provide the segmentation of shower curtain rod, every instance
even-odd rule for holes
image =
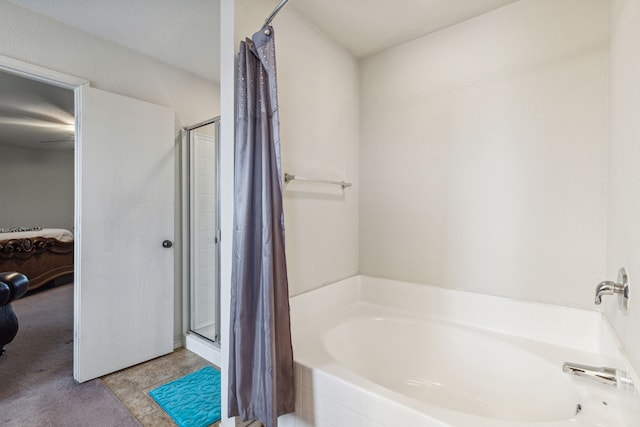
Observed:
[[[272,21],[279,12],[286,4],[290,0],[282,0],[275,8],[266,20],[264,26],[269,26]]]

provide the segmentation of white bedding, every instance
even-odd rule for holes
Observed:
[[[17,239],[41,236],[49,238],[54,238],[60,241],[64,242],[68,242],[73,241],[73,235],[71,231],[64,229],[44,228],[38,231],[18,232],[4,233],[0,233],[0,241],[11,239]]]

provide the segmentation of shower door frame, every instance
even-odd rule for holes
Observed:
[[[221,330],[220,297],[221,293],[220,282],[220,243],[221,239],[220,228],[220,123],[220,116],[216,117],[182,129],[182,196],[183,264],[183,303],[184,311],[183,315],[184,335],[193,334],[215,346],[220,346],[222,341],[221,336]],[[194,276],[195,252],[192,228],[194,221],[194,213],[192,208],[193,158],[193,143],[192,132],[202,127],[215,124],[215,131],[214,135],[215,141],[216,171],[215,169],[216,183],[215,189],[216,195],[215,206],[216,218],[216,243],[215,247],[216,269],[215,275],[216,279],[215,290],[215,335],[214,340],[192,329],[192,317],[194,313],[192,298]]]

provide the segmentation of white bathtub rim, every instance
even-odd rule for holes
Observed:
[[[616,355],[621,349],[620,345],[602,312],[488,295],[459,290],[447,289],[430,285],[362,275],[357,275],[290,298],[293,322],[292,329],[298,329],[321,318],[330,316],[332,312],[352,303],[362,301],[397,309],[424,318],[450,321],[454,323],[542,341],[587,351]],[[380,295],[379,289],[394,289],[390,295]],[[435,300],[447,302],[447,310],[437,305]],[[535,317],[546,317],[549,327],[545,327],[540,323],[546,321]],[[419,300],[425,300],[426,304],[417,306]]]
[[[616,414],[597,415],[597,411],[606,409],[599,408],[604,394],[612,402],[616,398],[600,384],[594,390],[590,384],[582,384],[579,380],[577,389],[583,409],[582,413],[577,417],[562,420],[530,423],[491,418],[460,412],[426,402],[422,402],[376,383],[353,372],[334,359],[328,352],[320,340],[313,338],[322,333],[318,328],[325,331],[347,318],[371,315],[371,310],[377,310],[381,308],[369,303],[361,303],[354,306],[343,307],[342,313],[336,313],[327,321],[297,332],[298,336],[294,336],[294,355],[297,364],[308,370],[307,375],[313,376],[312,380],[324,384],[330,380],[365,395],[381,404],[397,405],[409,411],[415,416],[424,418],[426,425],[473,425],[477,427],[488,427],[543,426],[547,427],[586,426],[593,426],[591,414],[595,413],[597,418],[608,419]],[[332,385],[327,393],[332,393],[335,389]],[[313,388],[313,384],[306,384],[308,388]]]
[[[412,282],[406,282],[364,275],[359,275],[354,283],[357,283],[360,300],[391,307],[388,301],[367,297],[367,286],[371,281],[386,285],[407,287],[433,293],[449,295],[456,300],[466,299],[477,300],[494,304],[494,310],[503,307],[512,307],[509,323],[526,313],[544,312],[557,317],[554,340],[543,335],[548,331],[538,329],[538,325],[525,325],[513,328],[506,328],[503,321],[491,325],[486,323],[487,319],[480,315],[463,318],[452,316],[439,310],[435,313],[421,313],[410,310],[411,314],[429,319],[445,320],[457,325],[463,325],[473,329],[495,332],[501,335],[519,337],[608,356],[614,359],[613,367],[623,370],[632,378],[634,384],[640,385],[640,377],[631,364],[626,352],[613,327],[603,311],[563,306],[533,301],[528,301],[461,290],[447,289],[431,285]],[[347,282],[340,281],[332,284],[338,287]],[[573,324],[567,325],[566,319],[573,319]],[[396,307],[394,307],[405,313],[405,307]]]
[[[374,311],[382,307],[387,310],[406,317],[407,311],[385,305],[362,301],[363,286],[367,286],[367,281],[377,280],[384,284],[395,283],[402,288],[411,287],[420,291],[426,287],[430,292],[461,293],[472,299],[479,295],[463,291],[457,291],[417,284],[411,284],[357,275],[345,280],[327,285],[317,290],[291,298],[292,321],[292,331],[294,335],[294,355],[297,364],[308,369],[318,378],[324,378],[354,389],[366,396],[377,399],[388,399],[391,405],[399,405],[431,420],[428,425],[447,425],[438,420],[446,419],[452,422],[457,419],[459,424],[469,423],[471,415],[433,406],[415,405],[415,399],[388,389],[350,371],[332,358],[318,342],[309,349],[308,344],[313,338],[299,339],[304,336],[313,337],[319,329],[326,330],[346,316],[352,316],[355,311],[369,307]],[[625,369],[632,377],[636,384],[640,384],[608,322],[599,312],[580,309],[554,306],[542,303],[521,301],[484,295],[480,298],[488,298],[501,304],[513,304],[517,307],[516,314],[524,310],[531,309],[536,312],[540,309],[566,315],[576,315],[591,322],[600,322],[597,333],[601,335],[596,342],[607,347],[607,354],[602,356],[617,368]],[[419,318],[438,321],[477,330],[483,333],[517,341],[526,340],[537,342],[534,338],[521,336],[484,328],[484,325],[468,324],[455,318],[434,317],[432,313],[421,313],[411,312],[410,315]],[[571,425],[594,425],[589,422],[582,424],[590,413],[596,413],[596,418],[607,416],[600,401],[594,401],[584,390],[580,391],[584,403],[582,416],[576,418]],[[475,417],[473,424],[479,426],[516,425],[506,421]],[[591,342],[588,346],[581,345],[569,346],[566,350],[577,351],[574,362],[584,362],[580,352],[593,352],[594,348]],[[543,424],[547,427],[568,425],[563,421]],[[541,343],[566,347],[565,342],[555,342],[541,341]],[[426,409],[431,416],[423,415]],[[586,390],[593,386],[586,384]],[[301,346],[308,348],[302,351]]]

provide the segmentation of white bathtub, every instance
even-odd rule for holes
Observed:
[[[293,345],[296,364],[296,413],[281,417],[278,424],[282,427],[328,426],[332,427],[405,426],[524,426],[554,427],[565,426],[640,426],[638,395],[633,387],[615,388],[562,373],[562,364],[567,361],[587,365],[616,367],[636,379],[628,362],[621,353],[607,323],[598,312],[525,302],[394,281],[358,276],[291,298]]]

